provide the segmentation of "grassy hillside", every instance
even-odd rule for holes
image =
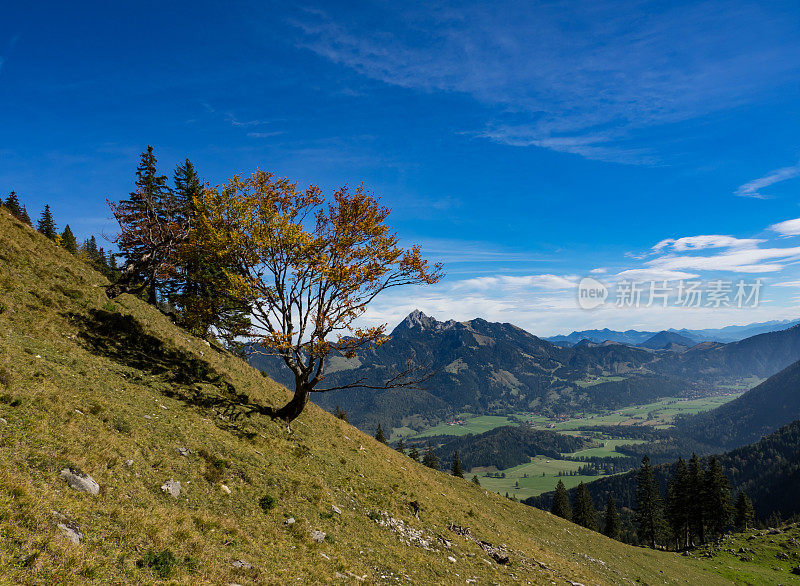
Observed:
[[[156,310],[127,295],[112,303],[104,297],[102,276],[0,210],[0,531],[0,584],[144,583],[217,584],[356,583],[554,583],[726,583],[698,561],[626,546],[524,505],[514,503],[463,480],[426,469],[312,405],[293,425],[294,432],[263,418],[234,419],[221,408],[231,393],[244,393],[274,405],[286,399],[286,391],[237,358],[184,333]],[[70,488],[58,474],[65,467],[81,469],[101,485],[97,497]],[[477,540],[506,548],[510,563],[497,564]],[[160,489],[167,480],[180,481],[183,490],[176,499]],[[82,533],[80,545],[71,544],[62,527]],[[470,528],[472,539],[447,528],[450,523]],[[327,534],[319,543],[311,538],[314,530]],[[418,520],[412,510],[411,501],[420,503]]]

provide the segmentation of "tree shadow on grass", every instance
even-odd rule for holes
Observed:
[[[200,408],[213,410],[225,416],[226,420],[215,418],[218,425],[240,435],[253,435],[234,424],[245,413],[239,407],[253,404],[247,394],[237,392],[235,386],[206,362],[198,359],[191,353],[168,345],[158,338],[146,332],[133,316],[97,309],[90,309],[88,314],[69,313],[65,316],[79,327],[79,338],[86,349],[95,355],[106,357],[120,364],[153,376],[168,387],[159,389],[163,394]]]

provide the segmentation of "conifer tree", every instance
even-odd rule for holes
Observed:
[[[651,548],[655,548],[660,536],[663,519],[663,513],[661,499],[651,463],[649,457],[645,455],[637,475],[636,502],[637,500],[635,516],[639,541],[648,544]]]
[[[438,458],[435,453],[431,444],[429,443],[423,456],[422,464],[430,468],[437,470],[439,469],[439,462]]]
[[[347,411],[340,408],[337,404],[334,411],[334,416],[339,419],[349,423],[347,413]]]
[[[597,514],[593,504],[591,496],[588,489],[582,481],[578,486],[575,495],[575,501],[572,510],[573,513],[572,518],[573,522],[577,524],[592,530],[597,530]]]
[[[568,494],[564,484],[559,479],[555,492],[551,509],[551,513],[555,515],[571,521],[572,519],[572,513]]]
[[[71,253],[77,255],[78,251],[77,242],[75,237],[69,225],[67,224],[64,230],[61,234],[61,240],[60,245],[65,249]]]
[[[398,440],[398,441],[395,448],[399,453],[404,454],[405,454],[405,445],[403,440],[402,438]]]
[[[416,462],[419,462],[420,456],[420,455],[416,447],[417,446],[412,446],[408,454],[407,454],[409,458]]]
[[[380,442],[384,444],[387,444],[387,439],[382,428],[381,424],[379,422],[375,436],[375,439]]]
[[[736,501],[735,510],[736,510],[735,523],[738,530],[742,531],[747,529],[752,525],[754,518],[754,511],[752,503],[750,499],[746,493],[742,491],[739,494]]]
[[[689,471],[684,461],[680,457],[668,485],[666,509],[666,515],[677,551],[688,546],[690,516],[691,510],[690,493],[691,489]]]
[[[138,293],[147,290],[147,301],[153,305],[158,303],[158,281],[165,273],[170,274],[174,271],[175,250],[185,239],[187,226],[183,223],[181,214],[177,211],[174,199],[167,184],[167,176],[158,174],[156,166],[157,161],[151,145],[142,155],[136,173],[136,187],[127,200],[109,204],[122,230],[115,240],[126,265],[121,278],[108,292],[112,297],[122,292]]]
[[[12,190],[6,199],[3,205],[7,208],[10,213],[18,219],[31,226],[31,222],[26,210],[20,203],[16,192]]]
[[[57,233],[56,227],[51,210],[50,211],[49,205],[45,205],[44,209],[39,219],[37,229],[41,233],[51,240],[55,240]]]
[[[451,474],[456,477],[463,478],[464,477],[462,468],[459,457],[458,451],[455,450],[451,467]]]
[[[478,479],[477,475],[473,475],[472,479],[471,480],[472,483],[478,486],[481,486],[479,478]]]
[[[705,482],[704,473],[697,455],[693,453],[688,465],[689,485],[689,529],[690,533],[689,542],[689,546],[700,544],[705,542]]]
[[[707,516],[707,526],[710,533],[715,537],[721,536],[730,524],[732,510],[729,481],[716,458],[712,457],[709,462],[705,477],[705,508]]]
[[[603,534],[610,538],[618,540],[620,539],[621,531],[621,524],[619,514],[613,497],[609,492],[608,496],[605,514],[605,520],[603,530]]]

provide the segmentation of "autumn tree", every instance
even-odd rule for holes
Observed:
[[[227,291],[233,298],[249,306],[252,323],[246,335],[252,351],[278,357],[294,375],[294,392],[291,401],[279,408],[250,404],[243,406],[247,412],[258,412],[289,423],[301,414],[312,393],[355,388],[396,388],[420,383],[422,377],[411,369],[390,373],[383,384],[373,384],[363,379],[336,385],[325,385],[325,370],[328,358],[336,355],[351,358],[360,350],[386,342],[386,325],[362,328],[357,324],[371,302],[382,292],[399,286],[437,283],[442,275],[441,265],[429,266],[417,246],[404,250],[387,223],[389,210],[361,186],[354,190],[344,186],[326,199],[316,186],[298,190],[297,184],[260,170],[248,177],[236,176],[218,188],[206,188],[199,203],[192,239],[224,260]]]

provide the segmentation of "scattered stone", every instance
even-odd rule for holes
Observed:
[[[129,467],[132,467],[134,463],[135,462],[131,459],[129,459],[125,461],[125,465]]]
[[[296,522],[294,518],[292,517],[290,517],[283,523],[288,526],[291,525],[292,525]]]
[[[231,490],[227,485],[223,484],[221,484],[220,487],[223,493],[230,495],[231,494]]]
[[[460,526],[453,524],[449,524],[447,529],[475,543],[495,561],[500,564],[505,564],[509,563],[509,558],[508,553],[504,546],[494,546],[488,542],[480,540],[473,536],[469,528]]]
[[[249,570],[253,569],[254,566],[250,563],[242,559],[232,562],[232,567],[236,569]]]
[[[782,552],[780,552],[776,554],[776,558],[780,560],[787,561],[791,558],[790,557],[788,553]]]
[[[70,487],[76,490],[90,494],[94,496],[98,495],[100,491],[100,487],[91,476],[69,468],[65,468],[60,471],[61,478],[65,480]]]
[[[84,414],[81,410],[77,409],[73,410],[78,414],[83,416]]]
[[[184,447],[178,447],[180,448],[176,448],[176,450],[179,454],[180,455],[184,457],[188,457],[190,453],[191,453],[189,449]]]
[[[318,530],[311,530],[310,535],[312,540],[317,543],[321,543],[325,540],[326,534],[325,532]]]
[[[146,414],[142,417],[147,420],[152,420],[152,417],[151,416]]]
[[[83,535],[78,525],[72,521],[64,514],[56,510],[50,511],[57,520],[57,528],[62,531],[67,539],[74,545],[80,545],[83,540]]]
[[[330,561],[331,558],[327,555],[326,554],[321,552],[320,555],[325,559]]]
[[[448,559],[451,563],[456,563],[456,558],[452,556],[448,556],[447,560]]]
[[[388,512],[383,511],[377,515],[370,516],[377,524],[398,534],[405,545],[419,547],[429,551],[434,551],[433,545],[437,542],[436,537],[425,532],[424,530],[416,529],[405,524],[403,520],[391,517]]]
[[[332,505],[331,508],[332,512],[335,514],[341,515],[342,513],[342,512],[336,505]]]
[[[682,556],[686,557],[690,557],[692,555],[690,551],[684,551],[682,554]]]
[[[174,498],[178,498],[180,494],[181,490],[181,485],[179,481],[175,481],[170,479],[161,486],[161,490]]]
[[[585,586],[581,583],[577,582],[569,580],[568,579],[568,583],[572,586]]]
[[[7,425],[8,423],[8,421],[4,418],[0,417],[0,424],[3,425]]]

